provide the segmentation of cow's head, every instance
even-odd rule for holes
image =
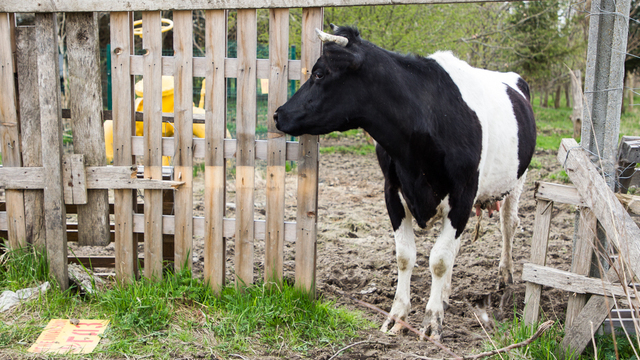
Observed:
[[[358,110],[366,96],[367,91],[363,74],[363,65],[365,58],[365,49],[373,45],[360,38],[359,33],[356,29],[347,27],[337,27],[332,24],[333,36],[316,29],[317,34],[324,44],[323,53],[313,67],[311,76],[292,97],[289,101],[276,110],[274,117],[277,128],[286,133],[297,136],[304,134],[311,134],[316,135],[329,133],[333,131],[343,131],[359,127],[359,120],[362,115]]]

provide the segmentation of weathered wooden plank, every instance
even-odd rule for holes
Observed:
[[[223,151],[223,155],[225,159],[236,158],[237,150],[237,139],[224,139]],[[299,143],[294,141],[286,141],[286,161],[297,161],[299,154]],[[205,144],[208,145],[205,139],[199,138],[193,138],[194,158],[206,158]],[[268,140],[255,140],[255,158],[261,160],[267,160],[267,154]],[[166,137],[162,139],[162,156],[173,156],[175,152],[174,139],[171,137]],[[144,150],[143,137],[133,136],[131,142],[133,155],[139,156],[144,154]]]
[[[529,263],[525,263],[523,267],[522,280],[545,286],[549,286],[554,288],[572,292],[579,294],[590,294],[605,295],[626,296],[625,290],[621,285],[612,283],[603,279],[596,279],[566,271]],[[636,296],[629,294],[632,298]]]
[[[74,204],[79,205],[78,214],[79,215],[84,211],[86,211],[86,206],[80,206],[87,203],[87,185],[84,164],[84,154],[68,154],[63,156],[62,166],[63,168],[63,187],[65,204]],[[108,231],[108,201],[105,217]],[[82,234],[80,230],[79,235],[81,236],[80,245],[86,245],[85,239],[82,239]],[[85,228],[81,223],[80,229]],[[78,221],[80,224],[80,217]],[[100,244],[103,246],[106,244]]]
[[[597,229],[597,220],[592,211],[588,208],[581,208],[577,236],[573,251],[571,270],[572,273],[585,276],[589,274],[592,257],[594,242],[597,237],[596,231]],[[584,306],[587,300],[587,295],[574,294],[574,296],[570,296],[569,299],[566,313],[565,330],[573,325],[574,321]]]
[[[86,0],[82,1],[72,0],[53,0],[49,2],[44,2],[33,0],[24,0],[22,1],[9,1],[0,3],[0,12],[65,12],[88,11],[151,11],[171,9],[178,10],[203,9],[203,10],[218,9],[278,8],[311,7],[323,7],[369,5],[427,4],[458,3],[465,3],[482,2],[478,0],[308,0],[304,1],[300,0],[270,0],[257,2],[249,0],[231,0],[223,1],[197,0],[186,2],[179,0],[150,0],[134,2],[123,0],[115,0],[107,2],[96,0]]]
[[[296,222],[284,221],[284,240],[291,243],[296,243]],[[235,219],[223,218],[223,237],[234,237],[236,224]],[[204,217],[193,216],[194,236],[204,236],[206,226]],[[163,223],[162,230],[164,235],[171,235],[175,233],[174,228],[174,216],[170,215],[163,215]],[[266,231],[266,222],[263,220],[254,220],[254,232],[256,240],[264,240]],[[133,217],[133,232],[137,234],[144,233],[145,222],[143,214],[135,214]],[[6,211],[0,211],[0,231],[7,231],[6,215]],[[69,205],[66,209],[73,209],[74,205]],[[77,238],[69,238],[69,241],[77,241]],[[68,223],[68,227],[72,229],[74,225]]]
[[[99,46],[97,13],[93,12],[67,13],[66,24],[67,36],[66,40],[69,74],[69,81],[71,120],[74,141],[73,148],[75,153],[84,155],[85,164],[89,166],[99,166],[106,165],[105,143],[103,125],[101,117],[102,103],[102,88],[100,70]],[[102,246],[109,245],[108,191],[104,190],[91,190],[86,193],[86,199],[74,199],[74,201],[82,201],[86,204],[78,214],[80,245]]]
[[[237,126],[236,132],[238,140],[237,144],[236,177],[236,216],[235,261],[236,285],[253,283],[254,231],[253,227],[254,217],[255,145],[256,109],[256,82],[255,78],[257,50],[257,12],[254,8],[247,10],[238,10],[237,15],[237,47],[238,65],[236,122]]]
[[[298,165],[297,212],[297,234],[295,264],[295,281],[296,287],[309,292],[311,296],[315,297],[316,242],[317,234],[318,171],[319,159],[318,136],[304,135],[299,138],[300,146]],[[322,28],[323,14],[322,8],[304,8],[302,19],[302,68],[306,71],[302,74],[304,82],[309,78],[313,65],[321,53],[321,42],[315,33],[315,28]]]
[[[192,248],[193,186],[192,181],[193,167],[193,67],[192,63],[193,45],[193,24],[191,11],[173,11],[173,18],[174,24],[173,35],[175,65],[174,86],[174,101],[175,127],[174,140],[175,144],[174,167],[174,179],[185,183],[174,192],[176,210],[175,261],[176,270],[180,270],[184,266],[192,268]]]
[[[288,72],[289,26],[289,9],[271,9],[270,13],[269,38],[269,52],[271,67],[269,82],[269,92],[267,117],[268,123],[266,206],[266,213],[267,235],[265,242],[265,268],[264,272],[265,282],[274,281],[278,283],[282,281],[283,273],[284,238],[284,213],[286,146],[286,135],[278,130],[273,119],[273,115],[278,107],[285,103],[287,99]]]
[[[238,58],[224,58],[224,75],[228,78],[237,78],[238,72]],[[202,77],[206,76],[207,66],[207,62],[206,57],[193,57],[193,73],[195,77]],[[269,59],[257,59],[255,76],[259,79],[268,79],[270,71]],[[300,60],[288,60],[288,75],[291,80],[301,80],[301,64]],[[175,67],[175,58],[171,56],[162,56],[162,74],[170,76],[174,75]],[[131,57],[131,75],[142,75],[143,69],[143,56],[136,55]]]
[[[556,183],[540,182],[536,182],[536,190],[534,195],[536,199],[551,201],[553,202],[567,204],[584,207],[585,204],[577,190],[574,186],[555,184]]]
[[[54,13],[36,14],[37,69],[38,77],[43,162],[43,166],[47,174],[45,181],[44,197],[47,253],[50,271],[55,277],[63,290],[68,288],[67,259],[66,215],[63,198],[62,173],[62,125],[60,101],[60,93],[56,19]]]
[[[539,265],[546,265],[547,245],[553,207],[553,202],[538,199],[537,202],[535,220],[531,246],[531,257],[530,262]],[[538,320],[540,304],[541,286],[533,283],[526,283],[524,316],[526,325],[535,324]]]
[[[227,12],[223,10],[210,10],[205,13],[206,26],[205,35],[206,59],[208,64],[206,76],[205,109],[205,139],[206,146],[196,146],[196,150],[205,148],[205,184],[204,277],[214,291],[219,292],[225,284],[226,260],[226,243],[223,226],[223,219],[225,211],[225,192],[226,176],[224,156],[226,146],[224,139],[226,132],[226,93],[225,62],[227,35]],[[232,146],[234,153],[236,147]]]
[[[620,202],[623,206],[625,210],[631,214],[640,215],[640,196],[620,193],[616,193],[615,195]]]
[[[619,161],[629,163],[636,163],[640,162],[640,137],[634,136],[624,136],[621,140],[619,149],[618,158]]]
[[[0,12],[0,49],[4,49],[0,53],[0,137],[3,166],[12,167],[18,167],[22,166],[20,150],[20,144],[19,125],[17,113],[16,89],[14,81],[14,61],[12,49],[11,26],[8,14]],[[13,248],[17,248],[27,246],[24,207],[24,199],[23,192],[19,190],[7,190],[5,194],[10,227],[9,232],[9,245]]]
[[[23,167],[42,167],[41,137],[37,69],[36,42],[35,26],[28,27],[17,27],[16,32],[16,56],[18,79],[20,125]],[[40,190],[25,190],[24,195],[24,209],[26,242],[42,249],[45,245],[44,202],[44,192]],[[21,180],[32,179],[29,177],[22,177]]]
[[[582,196],[585,202],[592,210],[600,222],[612,244],[617,248],[620,253],[625,255],[625,260],[634,274],[640,274],[640,243],[636,240],[640,238],[640,230],[614,194],[608,187],[602,176],[591,162],[585,151],[572,139],[563,139],[559,149],[557,158]]]
[[[115,12],[110,14],[111,61],[112,83],[112,98],[114,129],[113,147],[114,151],[114,166],[126,166],[131,165],[135,162],[132,152],[132,135],[135,135],[135,125],[132,119],[134,113],[132,92],[133,82],[130,73],[130,64],[129,57],[133,50],[132,27],[133,13],[127,12]],[[133,281],[137,276],[137,238],[133,233],[133,207],[137,205],[136,194],[130,190],[114,190],[114,199],[116,279],[123,283]]]
[[[162,130],[161,126],[162,106],[161,100],[162,96],[161,54],[162,46],[160,12],[143,12],[143,49],[147,52],[144,56],[144,72],[143,79],[145,87],[144,106],[144,179],[162,180],[162,159],[161,152]],[[162,279],[162,190],[146,190],[144,194],[145,198],[145,218],[144,247],[147,264],[144,270],[145,277],[155,279]]]
[[[7,189],[40,189],[40,190],[44,189],[45,183],[45,175],[44,168],[40,167],[0,167],[0,187]]]

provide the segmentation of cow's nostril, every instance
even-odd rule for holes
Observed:
[[[275,111],[273,115],[273,119],[277,124],[278,118],[278,113],[276,112]]]

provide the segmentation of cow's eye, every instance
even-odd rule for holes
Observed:
[[[314,76],[316,80],[322,79],[324,77],[323,73],[319,72],[316,72],[312,75]]]

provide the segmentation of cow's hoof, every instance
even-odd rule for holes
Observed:
[[[420,335],[421,340],[424,340],[426,336],[430,336],[433,340],[440,340],[443,329],[442,320],[442,314],[439,316],[431,311],[427,309],[423,323],[423,328],[420,330],[421,336]]]
[[[388,318],[383,324],[380,330],[381,332],[394,336],[399,334],[404,328],[402,324],[398,322],[395,322],[392,318]],[[393,326],[390,330],[389,328],[393,323]]]
[[[507,270],[503,271],[500,271],[499,280],[497,286],[497,290],[500,290],[508,288],[513,284],[513,276],[512,272],[511,272]]]

